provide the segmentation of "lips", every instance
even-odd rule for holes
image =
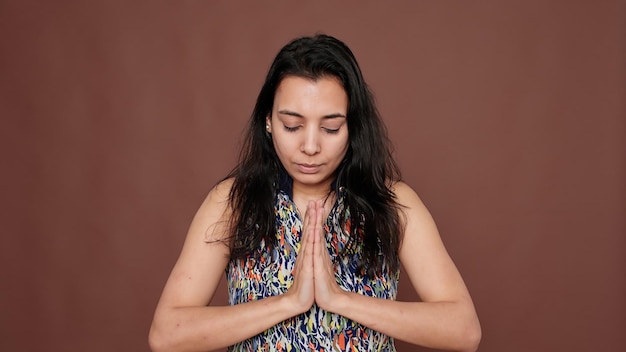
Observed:
[[[312,174],[316,173],[320,170],[321,166],[322,165],[316,164],[303,164],[297,163],[299,164],[296,164],[298,169],[301,173],[308,174]]]

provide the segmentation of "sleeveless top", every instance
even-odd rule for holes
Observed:
[[[229,347],[229,351],[390,351],[396,352],[393,339],[386,335],[366,327],[340,315],[326,311],[314,304],[309,311],[290,318],[255,336]],[[293,279],[292,273],[300,246],[300,239],[303,222],[291,198],[291,179],[286,183],[281,181],[282,186],[277,190],[275,198],[276,232],[279,244],[269,251],[261,244],[261,254],[256,259],[251,255],[245,259],[231,260],[226,270],[230,305],[243,303],[285,293],[292,283]],[[396,300],[399,275],[399,271],[391,272],[387,266],[383,267],[382,273],[372,278],[360,274],[357,268],[357,260],[361,252],[361,245],[351,250],[344,250],[350,234],[350,211],[344,207],[345,192],[342,186],[338,188],[337,199],[324,225],[328,250],[335,267],[336,281],[342,289],[373,297]],[[345,228],[340,228],[340,216],[346,216]]]

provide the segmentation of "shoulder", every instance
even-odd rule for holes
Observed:
[[[229,202],[230,197],[230,193],[234,183],[234,178],[229,178],[224,180],[223,180],[216,184],[209,192],[205,200],[205,202],[220,204],[224,204]]]
[[[234,179],[230,178],[218,183],[211,189],[198,210],[195,216],[192,224],[192,228],[196,227],[203,228],[210,228],[215,230],[209,232],[211,238],[206,240],[221,240],[226,234],[226,227],[224,225],[228,223],[232,213],[230,205],[230,192],[232,188]]]
[[[403,243],[410,242],[409,238],[419,238],[425,236],[431,236],[438,237],[438,232],[432,216],[414,189],[402,181],[392,183],[391,189],[394,193],[399,207],[400,216],[402,220],[404,229],[403,235]]]
[[[424,207],[423,203],[413,188],[404,182],[402,181],[395,181],[391,184],[390,189],[394,194],[399,205],[403,208],[410,208],[408,209],[416,208],[420,208]]]

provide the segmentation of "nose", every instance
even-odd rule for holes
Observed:
[[[316,127],[311,126],[305,130],[304,139],[301,148],[302,152],[308,155],[312,155],[316,154],[320,152],[320,137],[319,135],[320,131]]]

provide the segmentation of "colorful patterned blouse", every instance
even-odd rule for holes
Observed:
[[[286,320],[253,337],[229,347],[229,351],[395,351],[393,339],[340,315],[325,311],[314,304],[309,311]],[[233,305],[285,293],[291,285],[293,279],[292,272],[300,245],[302,221],[290,196],[291,190],[291,184],[277,191],[275,210],[278,242],[279,246],[270,251],[264,251],[260,258],[255,259],[251,256],[245,259],[230,261],[227,270],[227,278],[229,293],[229,304]],[[358,274],[355,258],[359,255],[359,251],[342,251],[348,239],[350,221],[345,221],[347,230],[340,227],[340,215],[349,216],[349,210],[344,211],[344,188],[340,188],[337,199],[325,223],[327,246],[331,258],[335,264],[336,280],[343,289],[365,295],[394,300],[396,298],[399,274],[385,269],[382,275],[372,278]]]

